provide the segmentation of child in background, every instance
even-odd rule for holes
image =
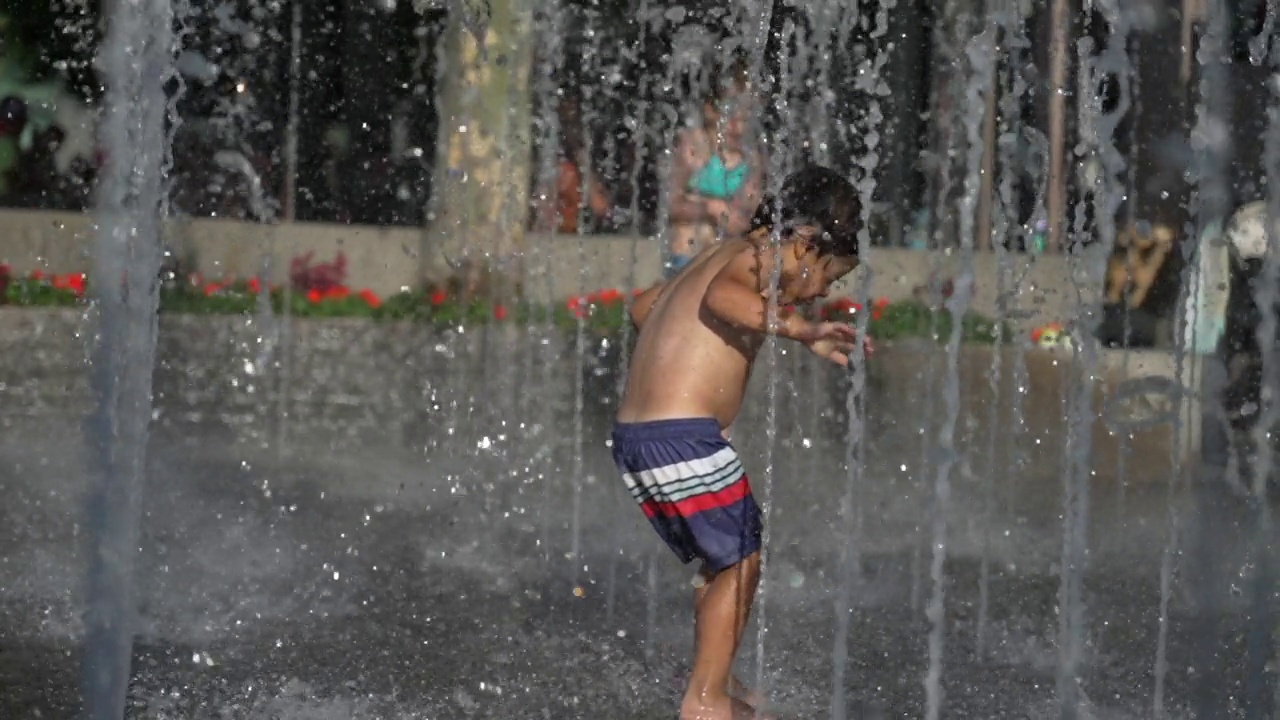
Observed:
[[[702,249],[716,242],[721,236],[740,237],[749,229],[753,212],[760,201],[764,178],[764,155],[754,143],[747,141],[750,108],[750,94],[744,66],[738,65],[733,72],[732,78],[704,103],[702,125],[684,130],[679,137],[670,177],[670,242],[664,277],[673,277]]]

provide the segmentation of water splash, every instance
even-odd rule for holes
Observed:
[[[1060,619],[1058,687],[1060,712],[1065,719],[1079,716],[1084,698],[1079,682],[1086,634],[1084,588],[1087,560],[1090,488],[1093,457],[1094,395],[1100,343],[1096,340],[1103,299],[1102,282],[1116,236],[1115,224],[1123,197],[1121,179],[1126,163],[1114,144],[1115,129],[1129,109],[1128,76],[1131,70],[1126,53],[1128,25],[1115,0],[1100,0],[1096,6],[1108,26],[1106,49],[1094,56],[1094,40],[1085,31],[1077,44],[1080,72],[1080,131],[1086,152],[1081,186],[1092,192],[1096,244],[1073,243],[1070,260],[1076,297],[1078,329],[1070,375],[1072,391],[1067,400],[1069,418],[1064,479],[1063,555],[1060,565]],[[1107,76],[1116,78],[1119,100],[1110,112],[1102,112],[1102,84]],[[1084,221],[1084,212],[1077,212],[1077,229]]]
[[[1268,124],[1264,147],[1264,164],[1268,182],[1266,222],[1267,250],[1263,258],[1260,276],[1254,281],[1253,296],[1261,317],[1256,330],[1261,369],[1260,398],[1261,409],[1251,433],[1252,467],[1252,497],[1254,529],[1250,550],[1254,570],[1250,590],[1250,619],[1246,640],[1247,651],[1244,696],[1246,707],[1257,715],[1274,714],[1280,706],[1280,684],[1273,679],[1273,654],[1277,651],[1273,607],[1276,575],[1271,500],[1275,479],[1275,429],[1280,421],[1280,354],[1276,340],[1280,326],[1277,303],[1280,299],[1280,230],[1277,226],[1280,211],[1280,133],[1280,108],[1275,104],[1280,98],[1280,49],[1272,48],[1271,55],[1273,72],[1267,83],[1273,102],[1267,110]],[[1267,4],[1267,30],[1273,22],[1274,6]],[[1266,686],[1275,683],[1269,698]]]
[[[839,582],[835,605],[836,625],[833,652],[831,716],[834,720],[847,718],[846,675],[849,657],[848,638],[853,610],[852,593],[861,573],[861,534],[863,518],[863,503],[858,502],[864,480],[866,359],[865,345],[857,343],[850,359],[849,387],[846,398],[847,422],[845,457],[846,491],[840,502],[840,516],[845,533],[840,555]],[[869,257],[871,241],[870,223],[876,188],[875,174],[879,163],[881,125],[884,121],[879,98],[889,94],[881,73],[890,56],[891,46],[887,43],[880,46],[874,59],[870,62],[863,90],[867,101],[860,121],[865,151],[856,164],[860,172],[856,182],[860,203],[858,246],[860,257]],[[857,271],[856,282],[862,307],[871,308],[872,269],[868,263],[861,263]],[[873,38],[887,33],[890,2],[879,6]],[[867,337],[870,313],[861,313],[856,317],[858,337]],[[839,26],[846,11],[841,7],[834,25]]]
[[[1185,230],[1193,238],[1201,238],[1210,227],[1221,224],[1228,207],[1227,165],[1230,149],[1221,132],[1232,102],[1223,57],[1228,36],[1228,13],[1220,0],[1208,0],[1204,6],[1206,24],[1197,53],[1200,72],[1195,126],[1191,130],[1191,143],[1194,154],[1193,178],[1197,189],[1191,196],[1192,223]],[[1170,521],[1169,536],[1161,563],[1159,627],[1154,671],[1153,716],[1158,720],[1168,716],[1166,705],[1166,680],[1168,673],[1169,604],[1171,600],[1176,541],[1175,508],[1170,500]],[[1210,668],[1215,664],[1213,651],[1204,659],[1209,671],[1201,675],[1197,704],[1206,716],[1213,717],[1217,688],[1204,692],[1206,684],[1217,682]],[[1183,244],[1183,251],[1188,260],[1188,272],[1183,284],[1185,294],[1195,290],[1197,283],[1211,280],[1194,275],[1199,253],[1208,252],[1210,248],[1197,245],[1194,239]],[[1186,342],[1179,342],[1179,352],[1189,349]],[[1204,637],[1215,648],[1219,639]],[[1196,323],[1192,322],[1191,329],[1194,333]]]
[[[992,67],[995,60],[996,31],[988,27],[969,42],[965,54],[971,74],[965,93],[965,125],[968,170],[960,207],[960,265],[952,296],[946,301],[946,308],[952,318],[951,333],[947,347],[944,394],[945,408],[938,436],[938,466],[934,490],[931,578],[932,592],[926,613],[931,625],[928,641],[928,668],[924,680],[926,699],[925,718],[936,720],[941,716],[943,705],[942,682],[945,635],[945,562],[947,554],[947,515],[951,491],[950,472],[960,460],[955,434],[960,414],[960,392],[959,369],[964,316],[968,311],[973,292],[975,269],[974,261],[975,239],[974,216],[978,198],[983,150],[982,125],[987,93],[994,92]]]
[[[766,612],[769,586],[767,579],[768,559],[767,550],[771,533],[770,519],[775,471],[774,458],[778,428],[777,407],[779,356],[776,336],[771,334],[765,341],[766,364],[768,368],[768,395],[762,500],[762,547],[767,549],[761,555],[756,603],[755,686],[758,691],[765,691],[766,656],[765,645],[768,629]],[[768,250],[771,260],[767,315],[769,328],[776,327],[779,320],[778,295],[781,277],[781,210],[779,205],[774,212]],[[744,35],[754,43],[750,50],[753,78],[759,77],[773,20],[773,4],[769,3],[767,12],[752,12],[751,3],[744,3],[742,9],[748,11],[746,17],[758,23],[753,34],[748,22],[744,22]],[[775,190],[781,184],[784,158],[776,152],[770,155],[768,177]],[[784,70],[789,67],[784,55],[781,63]],[[785,96],[780,98],[784,104],[780,111],[785,114]],[[780,52],[785,53],[785,46],[780,46]]]
[[[289,78],[289,91],[284,153],[285,169],[282,216],[285,221],[292,222],[296,217],[296,212],[298,169],[298,146],[300,117],[302,33],[303,3],[295,1],[291,3]]]
[[[258,325],[259,331],[257,352],[253,362],[256,377],[266,377],[277,350],[284,338],[289,337],[289,319],[291,303],[284,301],[284,321],[277,323],[272,307],[270,291],[273,253],[267,248],[263,248],[258,278],[259,282],[254,322]],[[221,150],[215,153],[213,160],[215,165],[240,176],[246,184],[247,194],[252,214],[265,223],[271,223],[275,218],[277,206],[267,195],[261,177],[247,157],[238,150]],[[289,403],[292,366],[287,357],[283,365],[282,389],[278,396],[276,445],[277,457],[282,457],[289,445]]]
[[[1004,356],[1007,342],[1015,339],[1004,337],[1005,321],[1016,313],[1017,289],[1021,283],[1014,275],[1013,262],[1008,247],[1017,239],[1009,218],[1017,215],[1014,186],[1016,144],[1013,140],[1013,124],[1024,88],[1017,82],[1018,55],[1023,47],[1024,18],[1012,3],[1006,3],[995,13],[994,20],[1000,34],[997,56],[1008,54],[1012,60],[996,68],[998,105],[989,109],[996,115],[984,120],[996,124],[986,136],[995,135],[996,147],[984,148],[998,158],[1000,170],[998,186],[993,189],[991,243],[996,260],[996,308],[992,366],[988,374],[992,400],[988,418],[987,470],[982,479],[981,496],[982,515],[987,520],[982,539],[979,579],[979,603],[975,647],[980,658],[987,652],[990,596],[990,546],[997,524],[995,475],[998,467],[1010,464],[1006,449],[1018,447],[1017,436],[1024,429],[1022,419],[1016,415],[1011,423],[1014,441],[1000,444],[1002,452],[997,451],[997,428],[1009,426],[1000,424],[1001,392],[1005,379]],[[1014,390],[1014,405],[1021,395]]]
[[[539,149],[539,161],[536,170],[536,201],[558,208],[557,181],[560,126],[557,105],[558,89],[557,80],[563,64],[563,49],[561,35],[558,29],[563,21],[563,13],[557,0],[549,0],[540,6],[535,16],[535,30],[540,50],[535,58],[536,70],[531,79],[534,100],[541,112],[535,120],[535,140]],[[542,494],[540,511],[541,523],[540,541],[544,561],[550,563],[552,557],[551,524],[558,515],[553,510],[554,478],[559,476],[549,439],[542,449],[540,468]],[[547,298],[556,297],[555,275],[547,260],[550,254],[541,252],[535,246],[529,247],[525,262],[526,271],[542,280]],[[551,387],[560,358],[553,357],[550,343],[543,343],[544,355],[540,381],[542,387]],[[539,408],[540,426],[545,437],[559,422],[554,403],[543,402]],[[534,258],[537,265],[532,267],[527,257]]]
[[[132,640],[138,625],[134,573],[139,541],[157,324],[161,208],[164,182],[167,99],[162,85],[172,72],[174,51],[173,9],[168,0],[116,4],[104,41],[102,72],[107,85],[101,143],[113,152],[106,162],[100,185],[93,288],[99,327],[92,357],[91,383],[98,403],[85,428],[86,440],[92,449],[94,485],[90,495],[87,521],[90,545],[83,665],[85,714],[91,720],[119,720],[123,714],[130,673]]]
[[[1273,36],[1276,21],[1277,9],[1277,0],[1265,0],[1265,5],[1263,22],[1258,34],[1249,39],[1248,46],[1250,62],[1256,66],[1262,65],[1272,53],[1271,46],[1274,41]]]

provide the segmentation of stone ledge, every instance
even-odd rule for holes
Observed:
[[[331,259],[340,249],[348,258],[349,285],[386,294],[417,285],[423,267],[439,267],[444,261],[443,254],[424,263],[418,257],[424,233],[418,228],[301,223],[269,225],[217,219],[184,219],[167,224],[166,235],[172,248],[185,257],[195,257],[197,270],[212,278],[226,274],[247,277],[261,272],[266,258],[276,281],[285,279],[291,258],[313,251],[317,259]],[[603,287],[646,287],[660,278],[662,259],[660,240],[650,237],[610,235],[589,236],[529,235],[527,243],[528,292],[537,300],[547,302]],[[58,272],[88,271],[93,229],[91,216],[81,213],[0,209],[0,259],[23,273],[37,268]],[[1073,268],[1064,255],[1029,256],[1008,254],[1007,267],[1018,280],[1006,293],[1026,316],[1016,322],[1020,328],[1073,318],[1076,314],[1071,283]],[[897,301],[911,297],[914,289],[926,283],[932,273],[954,273],[958,258],[952,253],[874,247],[867,262],[872,274],[871,295]],[[974,309],[989,316],[996,312],[999,261],[994,253],[982,252],[976,255]],[[847,282],[838,292],[852,292]]]

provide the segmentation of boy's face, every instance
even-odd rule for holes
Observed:
[[[783,266],[780,280],[781,302],[788,304],[805,304],[827,296],[832,285],[858,266],[857,257],[844,257],[828,255],[820,257],[817,249],[811,239],[803,238],[790,245],[789,252],[783,253]]]

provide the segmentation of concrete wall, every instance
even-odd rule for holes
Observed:
[[[168,226],[168,242],[180,256],[195,258],[198,270],[211,278],[227,274],[244,277],[259,273],[267,256],[276,280],[286,276],[291,258],[313,251],[317,260],[329,260],[341,249],[349,260],[349,285],[386,294],[417,285],[422,266],[439,270],[463,256],[464,248],[442,248],[435,257],[419,259],[423,231],[413,228],[304,223],[265,225],[218,219],[176,220]],[[661,248],[658,239],[646,237],[604,236],[530,236],[525,261],[529,271],[529,291],[538,299],[551,300],[602,287],[644,287],[656,281],[661,274]],[[88,270],[93,239],[91,217],[81,213],[0,210],[0,259],[22,273],[37,268],[60,272]],[[1011,255],[1009,277],[1017,279],[1007,292],[1028,316],[1019,322],[1026,327],[1075,317],[1072,269],[1066,257]],[[949,253],[877,248],[866,261],[872,273],[872,295],[897,300],[907,298],[935,272],[953,272],[958,258]],[[998,262],[994,253],[978,254],[973,309],[991,315],[996,310]],[[841,291],[852,291],[847,282]]]
[[[156,429],[199,426],[198,437],[222,436],[234,444],[287,449],[295,438],[335,450],[347,445],[412,447],[444,453],[459,452],[457,431],[476,428],[496,433],[515,416],[532,415],[535,423],[559,435],[580,424],[574,413],[576,389],[582,383],[586,426],[603,441],[616,397],[620,355],[618,345],[590,342],[580,356],[575,338],[561,330],[501,325],[444,333],[422,325],[351,320],[297,320],[167,315],[161,317],[155,376]],[[1067,352],[1036,349],[1026,352],[1023,380],[1015,375],[1019,351],[1007,347],[998,357],[989,346],[966,346],[961,355],[959,446],[981,473],[993,435],[1002,458],[1001,475],[1016,465],[1005,455],[1015,445],[1041,475],[1062,463],[1069,434],[1065,399],[1078,384]],[[0,428],[47,417],[81,418],[92,403],[87,383],[88,321],[80,310],[0,308],[0,343],[14,351],[0,355]],[[1199,416],[1189,396],[1175,401],[1147,394],[1106,410],[1110,423],[1101,418],[1107,404],[1141,377],[1173,378],[1173,359],[1164,353],[1105,354],[1093,384],[1092,459],[1099,479],[1115,478],[1120,451],[1131,453],[1124,476],[1131,482],[1162,482],[1168,478],[1173,456],[1195,457],[1199,430],[1189,421],[1181,441],[1167,421],[1117,433],[1114,425],[1165,412],[1185,419]],[[941,380],[945,369],[945,350],[929,342],[911,341],[882,348],[867,367],[868,444],[888,468],[920,456],[922,429],[933,437],[944,411]],[[787,352],[779,361],[781,424],[789,445],[800,427],[818,423],[832,443],[842,445],[847,376],[803,353]],[[747,434],[766,426],[762,412],[769,372],[758,372],[740,425]],[[990,374],[998,358],[1003,372],[994,387]]]

